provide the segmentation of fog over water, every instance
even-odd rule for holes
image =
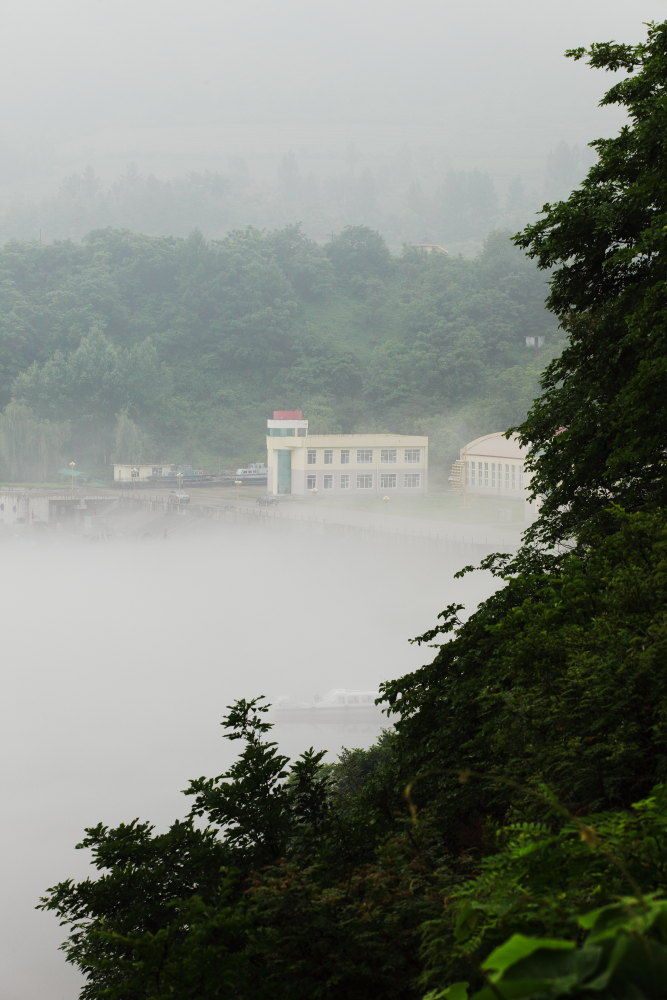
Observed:
[[[470,606],[490,592],[491,580],[480,574],[453,583],[451,573],[483,552],[427,542],[301,527],[207,525],[187,535],[120,538],[106,543],[72,538],[2,539],[3,656],[5,681],[1,729],[5,812],[0,850],[4,904],[0,962],[0,995],[14,1000],[73,999],[78,979],[56,948],[64,936],[53,916],[32,909],[41,893],[60,879],[87,874],[86,856],[73,850],[85,827],[101,821],[111,826],[138,816],[164,826],[187,810],[188,802],[180,793],[190,778],[221,773],[235,756],[237,745],[221,739],[220,719],[235,698],[286,693],[309,698],[332,687],[373,689],[382,679],[398,676],[432,659],[432,652],[406,641],[433,625],[438,611],[455,599]],[[311,744],[331,750],[371,743],[374,729],[282,724],[275,730],[285,752],[295,755]]]

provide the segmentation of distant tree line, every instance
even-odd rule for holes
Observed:
[[[284,154],[272,175],[261,174],[236,157],[222,169],[167,178],[144,172],[131,165],[111,182],[104,182],[91,166],[64,179],[53,195],[10,204],[0,212],[0,240],[80,240],[90,231],[101,228],[127,229],[156,236],[167,234],[184,237],[197,227],[209,238],[220,239],[235,230],[251,225],[279,230],[299,218],[306,234],[321,244],[346,226],[362,224],[382,232],[391,247],[398,250],[404,243],[431,242],[442,245],[452,253],[477,254],[487,234],[499,228],[515,229],[547,199],[561,197],[583,176],[589,152],[562,142],[548,155],[540,178],[529,181],[518,174],[506,180],[495,179],[488,171],[459,167],[442,154],[419,155],[407,148],[370,160],[352,145],[337,164],[316,172],[292,152]]]

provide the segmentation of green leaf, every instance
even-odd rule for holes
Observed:
[[[582,928],[589,931],[586,942],[591,943],[615,936],[622,929],[636,933],[644,933],[658,921],[667,918],[667,899],[649,895],[641,899],[634,897],[626,897],[617,902],[586,913],[578,918],[578,922]]]
[[[424,1000],[468,1000],[468,982],[461,981],[452,984],[443,990],[437,990],[429,992],[424,998]]]
[[[569,990],[573,985],[585,982],[596,970],[604,953],[600,947],[587,947],[577,950],[568,950],[545,948],[540,948],[508,969],[502,978],[502,982],[539,979],[553,990]]]
[[[514,934],[505,942],[492,951],[481,967],[487,971],[495,970],[490,978],[494,982],[504,974],[509,967],[531,955],[536,951],[542,949],[565,950],[571,950],[575,947],[573,942],[560,939],[533,938],[520,934]]]
[[[477,930],[483,917],[478,907],[470,905],[463,905],[457,916],[454,931],[455,938],[458,943],[462,943],[469,939]]]
[[[472,996],[469,1000],[547,1000],[547,998],[555,998],[559,995],[553,988],[553,983],[542,979],[523,979],[519,980],[502,981],[501,991],[496,984],[486,986]]]

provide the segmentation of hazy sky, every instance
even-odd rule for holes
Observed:
[[[529,0],[452,2],[448,0],[280,0],[18,0],[5,0],[2,6],[2,59],[0,63],[0,97],[5,143],[40,151],[66,168],[148,162],[171,174],[200,161],[212,168],[219,156],[339,148],[351,141],[373,146],[442,146],[470,162],[518,159],[546,152],[561,141],[583,144],[614,124],[613,115],[596,112],[595,105],[609,78],[561,57],[565,48],[612,38],[630,42],[644,36],[643,22],[665,17],[665,0],[562,0],[550,4]]]

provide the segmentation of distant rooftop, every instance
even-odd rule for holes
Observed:
[[[412,244],[414,248],[422,250],[429,253],[435,253],[448,254],[448,250],[437,244],[429,242],[420,242]]]
[[[527,455],[528,449],[520,444],[518,439],[514,434],[509,438],[505,438],[505,432],[495,432],[478,438],[467,444],[461,452],[468,456],[477,456],[495,458],[505,458],[522,459]]]

